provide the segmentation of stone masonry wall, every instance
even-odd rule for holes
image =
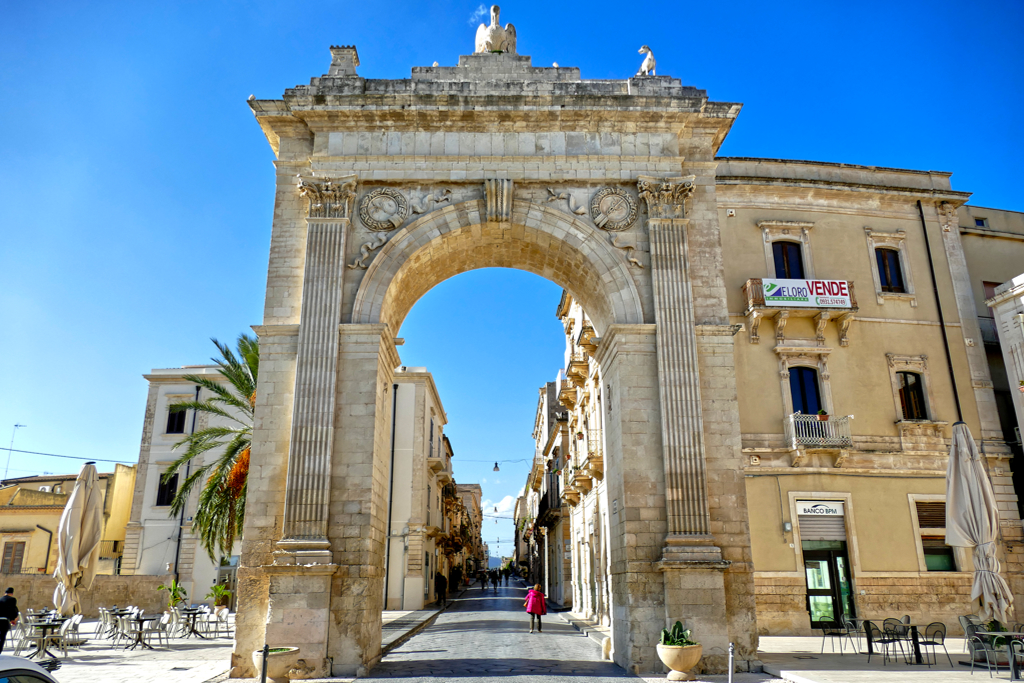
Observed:
[[[886,618],[910,615],[913,623],[929,623],[937,621],[944,623],[950,636],[963,635],[957,617],[978,611],[976,605],[970,599],[972,578],[970,574],[935,572],[930,574],[909,574],[905,579],[896,576],[874,577],[860,577],[855,579],[857,617],[880,622]],[[807,609],[805,580],[802,576],[768,577],[755,575],[757,618],[758,633],[762,635],[815,635],[820,632],[811,631]]]
[[[160,614],[167,609],[167,591],[158,590],[158,586],[167,584],[174,578],[171,574],[163,576],[142,575],[124,576],[97,575],[91,588],[80,592],[82,603],[82,614],[88,618],[99,617],[98,607],[126,606],[131,605],[140,607],[148,613]],[[20,611],[24,613],[29,609],[54,608],[53,598],[56,582],[50,575],[3,575],[3,589],[13,586]]]

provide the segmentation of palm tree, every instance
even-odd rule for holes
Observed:
[[[174,445],[175,449],[185,446],[186,450],[169,468],[163,476],[166,482],[189,462],[202,463],[207,459],[199,456],[218,449],[218,457],[192,470],[180,486],[171,504],[171,516],[179,515],[186,506],[192,490],[201,484],[193,528],[198,534],[201,544],[216,564],[216,554],[230,555],[236,536],[242,534],[259,363],[258,340],[244,333],[239,336],[236,344],[237,356],[229,346],[212,339],[222,356],[212,358],[226,383],[199,375],[185,375],[184,379],[200,386],[212,395],[209,399],[177,402],[170,406],[170,410],[191,410],[220,417],[227,421],[228,426],[211,426],[195,432]]]

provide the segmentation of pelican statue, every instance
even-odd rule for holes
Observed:
[[[639,49],[638,53],[647,55],[644,60],[637,74],[636,75],[654,76],[655,72],[656,62],[652,51],[646,44]]]
[[[500,7],[494,4],[491,8],[491,22],[489,26],[481,23],[477,31],[475,53],[505,52],[511,54],[516,54],[516,34],[514,26],[510,23],[503,28],[499,24]]]

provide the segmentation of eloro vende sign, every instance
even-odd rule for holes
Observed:
[[[853,308],[847,281],[790,279],[763,279],[762,284],[766,306],[787,307],[840,308]]]

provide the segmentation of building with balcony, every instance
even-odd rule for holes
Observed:
[[[710,531],[717,536],[749,533],[749,552],[728,555],[726,573],[750,571],[760,634],[807,634],[825,622],[845,617],[878,618],[897,612],[921,621],[956,622],[956,615],[970,612],[971,558],[944,543],[945,478],[952,423],[966,421],[984,454],[1001,507],[1002,565],[1015,594],[1024,595],[1021,517],[1015,485],[1021,485],[1019,420],[1024,376],[1024,286],[1018,277],[1024,262],[1024,214],[967,206],[967,194],[950,189],[948,174],[781,160],[721,158],[718,165],[717,192],[730,325],[697,325],[702,387],[735,382],[737,413],[703,400],[703,421],[736,420],[741,437],[734,445],[735,468],[707,473],[708,494],[720,509]],[[538,447],[524,498],[517,503],[517,544],[536,577],[547,577],[554,492],[558,493],[569,568],[565,599],[579,617],[610,624],[612,564],[605,544],[618,501],[608,495],[602,476],[607,445],[602,438],[602,415],[614,409],[615,385],[601,381],[599,337],[579,304],[566,291],[556,310],[566,334],[566,361],[556,380],[541,390],[564,407],[564,437],[547,432]]]
[[[403,367],[396,370],[392,398],[394,402],[392,418],[391,473],[388,496],[389,521],[387,551],[385,557],[386,609],[417,610],[436,600],[434,577],[439,572],[448,578],[453,568],[464,564],[460,561],[463,550],[461,516],[456,514],[455,503],[461,504],[452,476],[452,446],[443,431],[448,420],[432,376],[424,367]]]

